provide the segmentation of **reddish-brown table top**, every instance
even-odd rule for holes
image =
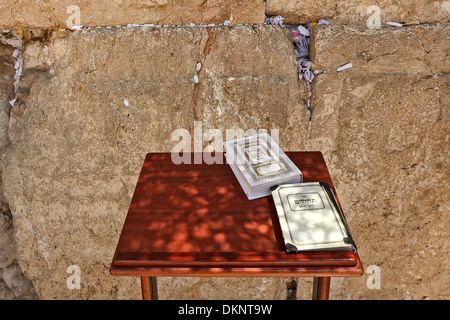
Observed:
[[[349,252],[330,252],[286,253],[275,207],[271,196],[252,200],[248,200],[231,169],[225,161],[221,164],[184,164],[176,165],[172,162],[170,153],[149,153],[146,157],[132,199],[117,246],[110,269],[111,275],[148,276],[359,276],[364,272],[357,253]],[[324,181],[334,188],[322,154],[318,152],[286,152],[288,156],[304,174],[304,182]]]

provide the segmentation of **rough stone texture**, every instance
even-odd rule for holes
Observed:
[[[14,235],[12,216],[8,205],[4,202],[3,193],[0,186],[0,300],[11,300],[18,299],[22,300],[29,299],[37,299],[37,296],[31,283],[24,275],[21,270],[16,261],[16,249]],[[0,173],[0,185],[1,183],[1,171]]]
[[[49,0],[29,1],[21,0],[17,1],[7,0],[0,3],[0,29],[23,28],[31,29],[36,28],[48,29],[53,28],[66,28],[68,24],[73,26],[74,22],[73,16],[74,12],[71,6],[78,6],[80,13],[80,24],[86,26],[108,26],[127,25],[131,23],[140,24],[150,23],[164,25],[178,25],[208,23],[222,23],[226,20],[231,20],[233,24],[241,24],[264,23],[264,0],[214,0],[210,1],[198,0],[181,0],[177,1],[161,0],[142,0],[138,1],[126,0],[115,1],[111,0],[89,1],[79,0]]]
[[[449,209],[450,194],[444,189],[450,181],[447,165],[449,156],[449,103],[448,88],[449,82],[448,65],[450,30],[449,26],[419,26],[392,30],[388,28],[374,31],[343,27],[319,26],[314,32],[313,62],[322,65],[326,73],[318,75],[313,82],[311,104],[313,113],[307,149],[320,150],[324,153],[365,268],[373,264],[381,268],[381,289],[369,290],[366,284],[369,274],[361,278],[333,279],[331,299],[448,299],[450,275],[446,266],[450,260],[448,239]],[[350,61],[354,67],[338,73],[335,68]]]
[[[421,26],[370,30],[356,26],[318,26],[313,31],[311,57],[326,73],[317,75],[312,86],[311,106],[313,110],[311,123],[304,109],[305,83],[297,81],[295,63],[288,31],[270,26],[224,28],[188,28],[96,29],[71,32],[26,31],[25,70],[20,82],[19,99],[12,111],[9,134],[11,142],[2,155],[4,198],[1,194],[0,247],[11,242],[13,216],[18,252],[17,264],[11,257],[11,246],[0,250],[0,260],[7,268],[0,267],[0,300],[25,297],[20,267],[32,281],[40,297],[50,299],[140,299],[139,279],[110,277],[108,268],[145,153],[151,151],[170,151],[174,144],[170,135],[177,127],[192,131],[194,120],[202,121],[203,128],[280,129],[281,146],[286,150],[321,150],[324,154],[365,268],[374,265],[381,268],[381,289],[370,290],[366,284],[369,274],[359,278],[332,279],[331,299],[449,299],[448,251],[449,195],[445,188],[449,183],[448,161],[449,149],[449,26]],[[160,278],[160,298],[168,299],[285,299],[288,279],[259,278],[242,279]],[[69,290],[66,285],[70,264],[81,268],[81,290]],[[297,298],[309,299],[313,280],[298,278]],[[338,73],[335,68],[352,61],[353,68]],[[195,67],[199,61],[202,65],[197,74],[199,82],[194,83]],[[418,5],[414,2],[405,21]],[[4,84],[11,81],[0,80],[0,95]],[[431,0],[424,13],[436,4]],[[364,23],[361,15],[353,21]],[[4,55],[11,56],[7,48]]]
[[[207,299],[222,300],[282,300],[287,298],[287,288],[286,283],[290,279],[282,278],[238,278],[232,277],[228,278],[210,278],[208,279],[195,277],[173,278],[158,278],[158,293],[164,297],[173,300],[194,299],[209,300]]]
[[[285,19],[285,23],[296,24],[304,24],[322,19],[326,19],[334,24],[338,24],[355,25],[353,24],[365,25],[367,20],[375,12],[367,9],[372,5],[379,6],[381,22],[383,24],[390,21],[408,23],[408,22],[431,23],[439,22],[444,23],[448,22],[450,11],[450,1],[436,0],[402,0],[398,1],[382,0],[350,0],[346,1],[332,0],[266,0],[266,15],[270,16],[277,15],[282,15]]]
[[[12,46],[0,43],[0,71],[1,69],[0,78],[0,152],[8,143],[8,135],[7,135],[9,119],[10,107],[9,101],[14,98],[14,77],[15,73],[14,62],[12,55],[14,50]]]
[[[36,298],[33,288],[29,280],[25,278],[16,262],[16,250],[14,238],[13,222],[10,210],[6,200],[4,198],[2,186],[2,172],[0,169],[0,300],[25,299],[31,299]],[[13,52],[13,47],[5,44],[0,44],[0,141],[0,151],[7,146],[9,142],[8,135],[8,128],[10,108],[9,102],[14,96],[14,73],[15,75]]]
[[[403,74],[426,75],[431,76],[450,72],[450,66],[443,61],[450,55],[449,26],[419,26],[393,29],[386,27],[379,30],[373,30],[341,26],[329,27],[318,26],[312,36],[313,44],[310,49],[310,55],[314,62],[319,65],[327,72],[336,74],[336,68],[349,62],[353,65],[352,69],[345,70],[342,74],[346,75],[351,74]]]
[[[195,119],[203,122],[203,129],[214,128],[224,131],[229,128],[254,129],[280,129],[280,144],[284,149],[301,150],[307,129],[307,114],[303,105],[304,88],[297,80],[295,57],[288,30],[273,26],[240,26],[236,27],[146,28],[107,28],[78,31],[27,32],[24,47],[24,71],[20,83],[17,102],[12,111],[9,134],[11,142],[3,154],[5,194],[14,218],[18,262],[35,287],[40,299],[140,299],[139,279],[110,276],[108,270],[144,157],[147,152],[170,152],[177,142],[170,139],[174,129],[183,128],[192,131]],[[286,296],[286,279],[261,278],[257,279],[179,279],[160,279],[160,299],[203,299],[258,298],[263,299],[282,298]],[[81,289],[69,290],[65,283],[70,275],[65,271],[72,264],[81,269]],[[198,73],[198,84],[194,80],[198,61],[202,65]]]

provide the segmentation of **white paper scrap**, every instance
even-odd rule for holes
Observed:
[[[390,26],[399,27],[403,27],[403,24],[395,22],[388,22],[386,23]]]
[[[339,72],[353,67],[352,64],[353,63],[348,63],[344,65],[338,68],[337,67],[337,72]]]
[[[20,39],[15,38],[13,39],[7,39],[6,42],[7,43],[15,48],[22,48],[22,40]]]
[[[129,107],[129,103],[127,99],[124,100],[124,105],[127,107]]]
[[[284,26],[284,18],[282,16],[278,15],[278,16],[267,17],[265,20],[265,23],[268,24],[275,25]]]
[[[12,55],[14,58],[17,58],[21,51],[19,48],[15,48],[15,49]]]
[[[309,36],[310,34],[309,30],[304,27],[301,25],[299,25],[298,28],[297,27],[299,33],[306,36]]]
[[[327,21],[328,20],[320,19],[317,24],[318,25],[329,25],[329,22]]]

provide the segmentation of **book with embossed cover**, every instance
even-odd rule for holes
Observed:
[[[344,218],[331,188],[326,182],[311,182],[309,183],[288,184],[271,187],[271,189],[281,228],[286,247],[286,251],[290,252],[309,251],[352,251],[356,252],[356,247]]]
[[[302,173],[296,166],[279,147],[269,134],[265,133],[225,142],[225,157],[232,170],[248,198],[250,200],[270,195],[271,194],[270,187],[280,184],[302,182]]]

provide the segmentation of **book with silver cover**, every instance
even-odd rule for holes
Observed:
[[[266,196],[271,194],[270,187],[280,184],[287,183],[297,183],[302,181],[302,173],[296,166],[279,147],[267,133],[256,135],[228,141],[224,143],[226,152],[225,157],[227,161],[245,193],[250,200]]]
[[[352,251],[356,252],[356,246],[351,236],[350,232],[331,188],[326,182],[311,182],[309,183],[286,184],[272,187],[271,189],[281,228],[287,252],[311,251]]]

